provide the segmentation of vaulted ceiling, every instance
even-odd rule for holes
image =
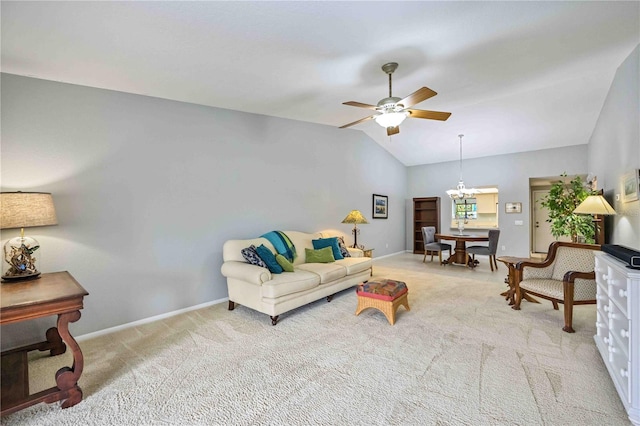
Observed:
[[[368,110],[342,105],[346,100],[374,104],[388,95],[388,79],[379,67],[388,61],[400,63],[393,77],[393,95],[403,97],[425,85],[439,94],[419,104],[414,108],[453,112],[447,122],[407,118],[399,134],[388,138],[386,131],[372,120],[341,131],[363,131],[407,166],[459,159],[459,133],[464,133],[464,159],[588,143],[617,68],[640,42],[640,2],[137,2],[1,2],[2,72],[316,123],[337,127],[370,115]]]

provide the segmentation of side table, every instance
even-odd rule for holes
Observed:
[[[6,351],[2,353],[2,404],[0,415],[10,414],[40,402],[51,403],[62,400],[62,408],[67,408],[82,401],[82,391],[77,383],[83,369],[83,357],[80,347],[69,332],[68,324],[79,320],[84,298],[88,293],[67,271],[42,274],[38,279],[0,284],[0,325],[15,323],[57,314],[57,328],[48,329],[46,336],[48,341]],[[27,352],[37,349],[42,350],[51,350],[52,356],[65,352],[64,343],[71,349],[73,357],[73,366],[60,368],[55,375],[56,386],[31,395],[29,394],[27,356]],[[4,381],[5,377],[15,379]]]
[[[509,286],[508,290],[499,295],[506,297],[504,299],[509,301],[509,305],[515,305],[515,278],[516,264],[522,261],[533,262],[542,262],[542,259],[507,256],[502,256],[497,258],[497,260],[505,264],[508,269],[508,275],[505,281]],[[529,295],[525,293],[523,297],[526,300],[533,303],[541,303]]]
[[[364,257],[373,258],[373,250],[376,250],[373,248],[362,248],[363,253]],[[372,266],[370,276],[373,276],[373,268]]]

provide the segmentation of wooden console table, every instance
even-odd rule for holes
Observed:
[[[40,402],[51,403],[62,400],[62,408],[67,408],[82,401],[82,391],[77,383],[83,369],[83,357],[80,347],[69,332],[68,324],[79,320],[84,298],[88,293],[69,273],[65,272],[47,273],[34,280],[5,283],[0,284],[0,325],[9,324],[58,314],[57,327],[49,329],[46,334],[47,341],[3,352],[2,391],[2,405],[0,415],[9,414]],[[64,367],[58,370],[55,376],[56,386],[31,395],[29,395],[27,353],[33,350],[50,350],[52,356],[65,352],[64,342],[70,347],[73,357],[73,367]],[[16,380],[4,380],[9,377]]]

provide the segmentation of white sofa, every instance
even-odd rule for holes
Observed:
[[[330,302],[334,294],[367,280],[371,273],[372,263],[370,258],[364,256],[361,250],[349,248],[351,256],[331,263],[306,263],[305,248],[314,249],[312,240],[336,236],[325,233],[306,233],[295,231],[283,231],[296,248],[297,256],[293,262],[294,272],[284,272],[280,274],[272,274],[268,269],[248,263],[242,255],[241,250],[252,245],[259,246],[263,244],[275,254],[274,246],[265,238],[259,238],[243,240],[228,240],[223,247],[223,264],[220,271],[227,279],[229,298],[229,310],[233,310],[236,303],[269,315],[273,326],[277,324],[279,315],[324,297]]]

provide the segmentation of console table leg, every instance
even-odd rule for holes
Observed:
[[[77,384],[79,378],[83,370],[83,355],[78,344],[71,335],[68,328],[69,322],[75,322],[79,320],[81,316],[80,311],[74,311],[69,313],[59,314],[57,322],[58,333],[71,349],[73,357],[73,363],[72,367],[64,367],[58,370],[56,374],[56,383],[58,388],[62,391],[60,399],[65,399],[61,408],[67,408],[76,404],[82,400],[82,393],[81,389]]]

